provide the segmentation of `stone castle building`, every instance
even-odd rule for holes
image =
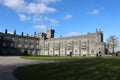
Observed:
[[[13,34],[8,33],[7,29],[6,28],[5,33],[1,32],[0,33],[0,55],[41,55],[58,56],[65,56],[70,55],[71,52],[73,56],[93,56],[97,54],[95,53],[101,53],[103,56],[105,53],[105,51],[106,47],[104,42],[103,41],[103,32],[100,30],[96,30],[96,32],[94,33],[87,33],[86,35],[82,35],[76,36],[66,37],[54,38],[54,36],[55,30],[51,29],[47,30],[47,32],[46,33],[42,33],[36,34],[36,32],[35,32],[33,37],[28,35],[27,33],[26,37],[23,32],[19,35],[16,34],[16,29]]]

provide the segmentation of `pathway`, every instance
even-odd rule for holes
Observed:
[[[16,79],[15,78],[12,73],[15,68],[18,67],[26,65],[34,64],[43,63],[47,63],[56,62],[54,61],[49,61],[43,60],[45,61],[41,60],[29,60],[23,59],[18,56],[4,56],[0,57],[0,80],[18,80]]]

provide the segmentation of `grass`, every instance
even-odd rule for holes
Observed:
[[[101,59],[91,58],[86,58],[75,61],[68,61],[57,63],[40,64],[27,66],[17,68],[14,72],[13,72],[15,76],[16,76],[18,80],[120,80],[120,57],[109,57],[111,58],[106,57]]]
[[[71,56],[23,56],[20,58],[31,60],[67,60],[71,59]],[[80,56],[72,56],[72,59],[76,59],[85,58],[93,58],[93,56],[91,57],[84,56],[86,57]]]

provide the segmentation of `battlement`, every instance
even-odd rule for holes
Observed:
[[[28,35],[24,35],[24,32],[21,32],[21,35],[16,34],[16,30],[15,29],[13,33],[9,33],[7,29],[5,29],[5,32],[0,32],[1,35],[9,35],[13,36],[26,37],[35,37],[36,33],[37,32],[34,32],[34,36],[27,34]]]

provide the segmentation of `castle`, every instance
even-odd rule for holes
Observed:
[[[40,55],[57,56],[66,56],[70,55],[71,52],[73,56],[94,56],[98,53],[101,53],[103,56],[105,53],[105,51],[106,47],[104,42],[103,41],[103,33],[100,29],[99,31],[97,28],[95,33],[87,33],[86,35],[82,35],[76,36],[66,37],[54,38],[54,36],[55,30],[51,29],[48,29],[46,33],[42,33],[36,34],[36,32],[35,31],[34,36],[29,36],[27,33],[26,37],[23,32],[19,35],[16,34],[16,30],[15,29],[13,34],[8,33],[7,29],[6,28],[5,33],[1,32],[0,33],[0,55]]]

